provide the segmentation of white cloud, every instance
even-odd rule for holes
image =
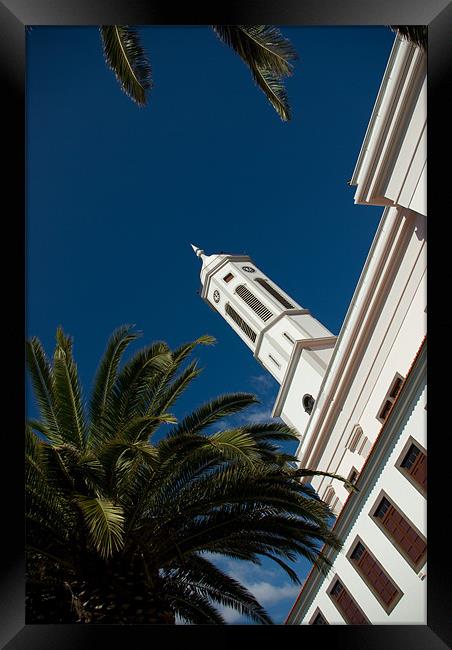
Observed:
[[[234,624],[244,622],[245,619],[241,613],[235,610],[231,609],[227,607],[221,606],[216,605],[216,608],[223,617],[227,624]]]
[[[253,387],[255,387],[256,391],[266,393],[270,391],[275,392],[277,391],[278,386],[276,382],[270,374],[261,374],[254,376],[250,377],[250,382]]]
[[[235,561],[229,559],[225,561],[216,562],[220,567],[224,571],[231,577],[237,580],[251,592],[262,605],[274,604],[282,600],[292,598],[296,598],[300,590],[300,586],[286,581],[281,581],[281,572],[246,562]]]
[[[257,423],[262,423],[272,421],[272,408],[270,405],[260,404],[249,408],[245,411],[236,415],[231,418],[231,423],[235,426],[242,426],[246,424]]]
[[[256,582],[258,583],[244,584],[247,588],[256,598],[262,605],[272,605],[288,598],[292,598],[295,599],[299,593],[300,589],[298,585],[286,583],[287,584],[277,585],[266,582]]]
[[[215,564],[223,571],[238,581],[254,595],[258,601],[267,611],[276,623],[282,623],[298,595],[300,590],[300,586],[289,582],[286,577],[278,567],[274,567],[270,561],[264,560],[264,566],[256,565],[250,562],[236,560],[205,552],[204,556]],[[227,623],[236,625],[253,624],[252,620],[242,615],[237,611],[215,603],[215,607],[221,614]]]

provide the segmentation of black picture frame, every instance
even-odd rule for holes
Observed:
[[[258,626],[146,626],[25,625],[23,481],[23,417],[25,406],[23,365],[19,361],[25,338],[26,303],[24,296],[26,253],[25,189],[26,165],[25,75],[26,71],[25,32],[28,25],[173,24],[204,24],[207,16],[213,24],[264,23],[280,25],[366,25],[423,24],[429,27],[428,74],[429,127],[429,214],[438,205],[437,218],[450,220],[450,215],[442,213],[439,196],[449,195],[444,190],[441,165],[444,133],[450,124],[450,104],[441,100],[450,79],[452,31],[452,6],[448,0],[340,0],[280,0],[276,3],[231,2],[213,5],[208,11],[186,4],[180,10],[145,0],[2,0],[0,4],[0,68],[2,72],[3,116],[2,125],[3,157],[7,164],[3,176],[3,249],[3,303],[6,308],[4,347],[12,359],[4,362],[8,378],[5,389],[4,403],[14,414],[4,434],[7,441],[7,469],[11,471],[2,505],[2,570],[0,576],[0,646],[10,650],[59,649],[76,650],[126,643],[128,648],[141,648],[158,637],[167,642],[194,643],[204,634],[211,643],[219,632],[225,641],[239,633],[241,643],[264,632],[268,642],[284,642],[295,635],[296,643],[333,643],[337,648],[377,650],[394,648],[408,650],[443,650],[452,639],[449,583],[444,574],[448,566],[444,551],[449,546],[442,543],[446,531],[430,509],[447,493],[441,487],[441,459],[444,436],[429,436],[430,491],[428,530],[429,545],[428,576],[428,625],[356,626],[321,626],[322,632],[314,632],[317,626],[274,626],[264,629]],[[429,424],[447,401],[442,402],[441,382],[433,376],[429,383]],[[428,350],[435,356],[439,338],[433,336]],[[344,71],[344,84],[349,82],[350,71]],[[441,320],[436,332],[446,334]],[[434,276],[437,259],[435,254],[431,267]],[[8,197],[10,201],[9,209],[4,208]]]

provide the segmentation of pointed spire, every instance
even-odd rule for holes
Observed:
[[[193,250],[198,257],[202,257],[204,254],[204,250],[203,250],[192,244],[191,245],[193,249]]]

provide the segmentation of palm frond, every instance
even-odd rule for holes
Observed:
[[[114,73],[123,91],[135,102],[140,106],[145,106],[147,98],[146,94],[152,85],[152,69],[145,52],[140,43],[136,30],[128,26],[115,26],[100,26],[101,37],[105,59],[108,65]]]
[[[25,427],[25,452],[26,458],[30,458],[36,461],[40,459],[40,454],[41,442],[38,437],[33,430],[32,422],[28,422]]]
[[[190,586],[194,590],[215,603],[234,609],[243,615],[258,623],[271,624],[271,618],[250,591],[248,590],[236,580],[232,578],[222,571],[210,561],[198,554],[193,554],[184,556],[184,561],[176,570],[175,574],[179,581]]]
[[[164,413],[169,409],[188,387],[192,381],[198,377],[203,370],[197,367],[197,362],[193,361],[171,382],[169,378],[175,374],[178,364],[175,364],[163,375],[153,391],[147,406],[147,413],[159,416]]]
[[[427,26],[422,25],[400,26],[396,26],[391,26],[392,31],[396,32],[402,39],[407,40],[419,47],[425,51],[427,51],[428,45],[428,30]]]
[[[292,581],[296,584],[301,584],[301,581],[296,571],[280,558],[270,553],[262,553],[262,555],[267,557],[280,566],[285,572]]]
[[[85,416],[82,398],[82,394],[78,376],[77,368],[72,355],[72,339],[64,335],[63,330],[59,327],[56,335],[57,343],[54,355],[54,363],[53,368],[55,403],[64,436],[64,441],[72,444],[79,449],[84,449],[86,442],[86,431]]]
[[[108,342],[106,350],[99,365],[95,378],[89,407],[89,411],[91,418],[91,423],[88,442],[89,446],[94,446],[104,441],[107,437],[108,425],[108,412],[113,396],[113,387],[116,380],[118,368],[122,357],[128,345],[139,337],[140,333],[131,332],[132,325],[124,325],[114,331]]]
[[[196,361],[192,362],[185,370],[181,371],[182,364],[197,345],[215,345],[215,338],[206,334],[194,340],[180,346],[171,351],[172,362],[153,387],[152,396],[149,402],[148,413],[159,414],[170,407],[188,386],[192,380],[196,378],[201,372],[197,367]]]
[[[257,84],[265,94],[270,103],[277,112],[283,121],[289,121],[291,118],[291,112],[286,91],[280,77],[271,72],[262,68],[257,67],[252,70],[253,78]]]
[[[56,489],[66,495],[71,495],[75,487],[75,479],[64,457],[60,452],[60,446],[46,444],[42,446],[41,455],[42,460],[41,463],[45,471],[48,482]]]
[[[171,423],[173,424],[177,422],[177,418],[171,414],[167,413],[163,413],[155,416],[151,415],[141,416],[133,418],[117,433],[117,439],[129,442],[133,442],[144,441],[148,439],[159,425],[163,423]]]
[[[251,69],[258,67],[279,76],[292,74],[293,67],[290,62],[298,58],[295,50],[289,40],[284,37],[276,27],[267,25],[212,25],[214,30],[218,37],[236,52]]]
[[[55,403],[53,370],[42,346],[38,338],[32,337],[26,344],[26,356],[27,364],[30,374],[35,395],[40,411],[42,417],[46,426],[46,434],[50,440],[58,444],[62,442],[64,437],[59,422],[57,408]]]
[[[170,432],[169,437],[177,436],[182,433],[195,433],[207,427],[225,417],[241,411],[249,406],[258,402],[257,398],[254,395],[246,393],[232,393],[220,396],[206,403],[182,420],[178,426]]]
[[[101,557],[108,558],[123,547],[124,519],[122,508],[108,499],[92,498],[81,495],[77,495],[76,503],[82,514],[89,533],[90,541]]]
[[[333,473],[310,469],[305,468],[301,468],[293,471],[294,475],[302,478],[307,477],[323,476],[338,480],[344,483],[345,487],[349,489],[354,492],[359,492],[358,488],[352,483],[345,478],[340,475]]]
[[[125,365],[119,373],[114,387],[115,399],[110,415],[112,426],[118,431],[132,418],[145,415],[148,407],[148,401],[157,377],[164,373],[171,364],[171,356],[167,344],[163,342],[155,342],[136,353]]]
[[[175,580],[165,580],[166,596],[174,611],[185,621],[191,624],[198,625],[207,624],[222,625],[226,623],[225,619],[212,605],[209,599],[195,592],[190,585],[186,585]]]
[[[256,83],[264,93],[283,121],[291,120],[291,114],[287,94],[281,78],[292,74],[292,66],[290,61],[297,58],[296,52],[288,40],[283,37],[277,28],[272,26],[256,25],[223,26],[213,25],[214,30],[220,39],[236,51],[236,52],[248,66]]]
[[[255,461],[261,460],[261,456],[257,445],[253,438],[246,431],[234,430],[224,430],[211,435],[207,439],[208,444],[213,446],[221,455],[223,459],[234,460],[240,462],[243,460],[251,464]]]
[[[205,345],[207,346],[216,344],[216,339],[212,336],[208,335],[204,335],[199,337],[193,341],[184,344],[173,350],[172,353],[173,361],[177,364],[179,364],[186,359],[189,354],[194,350],[197,345]]]

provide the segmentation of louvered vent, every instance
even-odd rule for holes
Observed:
[[[256,333],[252,329],[241,317],[232,307],[228,302],[225,308],[226,312],[244,332],[254,343],[256,339]]]
[[[271,295],[283,306],[287,309],[293,309],[294,305],[292,304],[264,279],[262,278],[256,278],[256,282],[258,283]]]
[[[238,285],[236,291],[236,292],[258,315],[263,321],[266,321],[274,315],[261,301],[257,299],[251,291],[247,287],[243,285]]]

